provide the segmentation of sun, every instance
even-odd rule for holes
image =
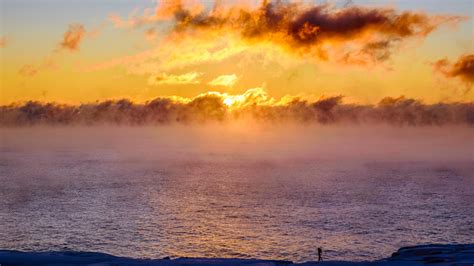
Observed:
[[[241,106],[245,103],[247,99],[244,94],[231,95],[225,94],[223,96],[223,102],[226,106],[230,107],[234,107],[237,108]]]

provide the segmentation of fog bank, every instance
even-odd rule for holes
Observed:
[[[325,98],[315,101],[310,101],[295,97],[283,98],[278,101],[270,97],[263,90],[253,89],[241,95],[231,95],[216,93],[206,93],[191,99],[185,98],[159,98],[143,103],[135,103],[126,99],[76,105],[68,105],[53,103],[29,102],[4,106],[0,106],[0,126],[63,125],[141,125],[197,124],[234,122],[244,120],[259,123],[279,124],[296,123],[310,125],[349,125],[358,124],[408,126],[420,126],[433,125],[437,126],[454,125],[474,125],[474,103],[444,103],[426,104],[418,100],[401,97],[397,98],[385,98],[375,105],[347,104],[342,102],[343,96]]]
[[[162,160],[251,160],[375,160],[383,161],[390,160],[408,161],[413,160],[443,161],[472,160],[474,156],[474,128],[463,126],[439,127],[407,127],[377,126],[305,126],[297,124],[273,125],[245,123],[221,124],[217,123],[205,125],[186,125],[139,127],[111,126],[77,127],[37,127],[1,128],[2,150],[3,155],[15,150],[41,154],[43,158],[47,158],[47,154],[60,151],[93,154],[102,158],[109,156],[141,161]]]

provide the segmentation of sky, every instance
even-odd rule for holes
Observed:
[[[474,98],[474,25],[472,19],[474,12],[474,0],[445,1],[441,0],[395,1],[249,1],[149,0],[1,0],[0,49],[0,66],[1,78],[0,105],[33,101],[75,104],[126,98],[140,103],[159,97],[190,98],[211,92],[234,96],[225,99],[227,105],[231,105],[249,90],[258,90],[277,99],[290,96],[317,99],[324,97],[344,96],[344,102],[371,104],[379,102],[382,98],[404,96],[428,103],[445,102],[472,102]]]

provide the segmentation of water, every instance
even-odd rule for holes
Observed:
[[[387,257],[399,247],[425,243],[469,243],[474,235],[474,176],[472,129],[450,130],[437,129],[438,133],[429,134],[433,129],[401,130],[387,129],[367,138],[370,129],[362,129],[352,133],[339,129],[298,130],[289,138],[287,133],[264,130],[248,133],[242,130],[207,129],[111,128],[27,128],[23,129],[2,129],[2,145],[0,167],[0,249],[33,250],[76,250],[99,251],[123,256],[156,258],[165,256],[258,258],[303,261],[316,259],[316,247],[323,247],[326,259],[365,260]]]

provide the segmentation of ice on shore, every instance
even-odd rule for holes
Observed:
[[[311,262],[299,263],[294,264],[290,261],[247,259],[211,258],[140,259],[113,256],[105,253],[68,251],[56,252],[28,252],[4,250],[0,250],[0,266],[29,265],[89,265],[93,266],[118,265],[142,266],[147,265],[167,266],[190,265],[217,265],[230,266],[251,265],[255,266],[288,265],[290,264],[304,266],[319,265],[345,265],[349,266],[362,265],[385,265],[389,266],[396,265],[454,265],[474,265],[474,244],[460,244],[444,245],[432,244],[401,248],[390,257],[383,260],[362,262],[338,261]]]

